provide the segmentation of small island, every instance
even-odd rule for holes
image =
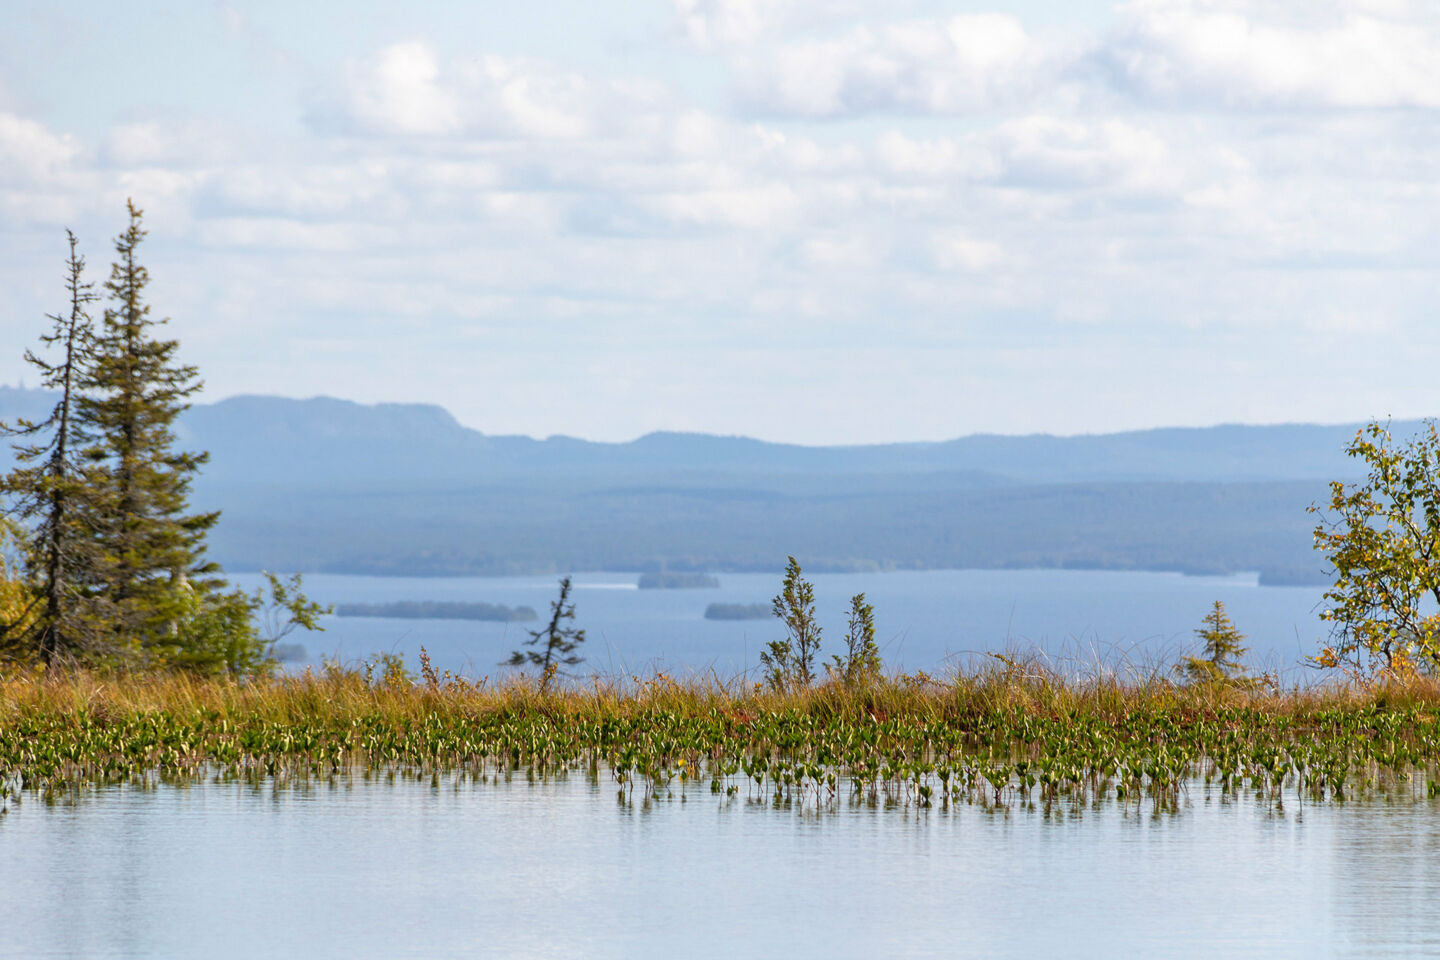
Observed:
[[[507,622],[532,621],[537,619],[536,611],[528,606],[511,607],[499,604],[431,601],[399,601],[390,603],[370,604],[353,603],[336,605],[336,615],[343,617],[368,617],[402,619],[441,619]]]
[[[713,603],[707,606],[704,616],[706,620],[759,620],[772,618],[774,614],[771,604],[760,603],[752,604]]]
[[[638,589],[707,589],[720,587],[720,582],[715,576],[701,573],[654,572],[642,574],[637,583]]]

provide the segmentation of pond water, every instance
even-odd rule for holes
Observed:
[[[1140,666],[1171,660],[1195,645],[1194,631],[1215,600],[1221,600],[1251,647],[1251,666],[1302,680],[1307,672],[1296,665],[1315,651],[1327,628],[1319,619],[1322,588],[1259,587],[1254,576],[1198,577],[1146,572],[943,570],[813,575],[826,655],[840,651],[850,596],[863,591],[875,608],[878,638],[889,668],[943,672],[984,651],[1042,649],[1062,663],[1128,663]],[[777,621],[708,621],[703,616],[708,603],[764,603],[779,592],[781,576],[777,574],[721,574],[719,589],[637,590],[635,573],[592,573],[575,575],[576,626],[587,630],[584,669],[622,677],[659,669],[679,675],[713,672],[727,680],[754,668],[765,644],[784,635]],[[413,667],[422,644],[437,667],[476,676],[498,674],[498,665],[537,624],[327,617],[325,633],[291,635],[308,653],[291,668],[318,663],[323,655],[352,662],[381,651],[402,654]],[[304,580],[310,598],[327,603],[415,600],[466,601],[531,607],[545,617],[558,589],[556,577],[474,578],[407,578],[312,575]],[[239,574],[233,579],[251,589],[260,582],[258,574]]]
[[[29,794],[0,819],[0,955],[35,958],[250,957],[802,957],[1379,957],[1440,955],[1440,807],[1425,801],[1301,804],[1208,798],[1197,783],[1173,814],[1109,803],[1080,809],[874,807],[843,801],[816,810],[692,792],[686,800],[621,803],[609,778],[572,777],[533,783],[423,782],[354,779],[302,788],[213,783],[151,789],[104,787],[73,802],[47,804]]]

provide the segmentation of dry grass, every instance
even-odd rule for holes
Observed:
[[[999,714],[1120,720],[1132,714],[1198,716],[1239,709],[1281,719],[1335,711],[1440,709],[1440,678],[1375,683],[1335,682],[1280,690],[1272,686],[1183,685],[1159,674],[1127,678],[1109,674],[1082,679],[1060,675],[1035,662],[1005,657],[984,668],[937,678],[922,673],[885,678],[857,689],[827,681],[803,690],[777,691],[742,681],[707,677],[594,678],[558,684],[543,694],[532,680],[521,676],[498,682],[475,682],[449,675],[413,678],[398,670],[331,669],[299,675],[239,680],[180,673],[58,672],[48,676],[37,670],[13,670],[0,676],[0,725],[21,715],[115,717],[160,712],[254,719],[280,723],[379,715],[397,721],[435,714],[474,718],[543,715],[553,720],[627,718],[664,713],[682,717],[792,713],[822,720],[876,718],[935,723]]]

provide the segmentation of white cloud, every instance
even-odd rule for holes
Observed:
[[[343,84],[312,107],[311,115],[321,128],[335,126],[371,135],[440,138],[488,136],[576,139],[593,132],[595,125],[618,115],[620,102],[632,107],[643,90],[591,85],[578,73],[541,60],[522,57],[482,56],[443,64],[432,48],[424,42],[412,41],[391,45],[372,58],[352,64]]]
[[[912,138],[897,130],[891,128],[877,139],[875,150],[879,163],[887,173],[898,177],[945,178],[962,177],[992,179],[1000,174],[1000,160],[993,151],[982,146],[950,137]]]
[[[256,147],[256,133],[229,125],[216,117],[201,118],[154,118],[119,124],[109,129],[101,141],[101,153],[105,162],[123,168],[148,166],[167,167],[200,167],[211,164],[226,163]]]
[[[1440,26],[1432,10],[1427,16],[1417,16],[1398,4],[1307,4],[1300,13],[1284,4],[1260,4],[1206,0],[1143,0],[1130,7],[1123,26],[1107,43],[1104,55],[1127,85],[1146,98],[1239,107],[1375,108],[1440,106]]]
[[[683,35],[691,42],[702,48],[738,45],[753,43],[782,23],[795,5],[794,0],[673,0],[676,21]]]
[[[1037,40],[1012,16],[988,13],[956,16],[945,20],[912,20],[875,28],[862,26],[838,37],[782,43],[737,59],[737,84],[744,102],[756,111],[814,117],[877,113],[962,113],[1004,106],[1039,92],[1054,81],[1069,52],[1067,47]]]
[[[435,55],[428,45],[418,40],[391,45],[357,70],[350,83],[348,104],[353,119],[366,131],[385,133],[440,135],[458,132],[461,128],[460,100],[454,92],[440,82],[440,67]]]
[[[750,111],[779,116],[835,117],[893,113],[955,115],[987,110],[1051,108],[1066,101],[1092,102],[1134,97],[1148,104],[1254,109],[1440,108],[1440,8],[1387,0],[1312,0],[1306,3],[1256,3],[1249,0],[1139,0],[1122,7],[1116,27],[1104,35],[1030,33],[1018,18],[1003,13],[975,13],[943,19],[869,19],[845,31],[781,30],[797,5],[695,0],[705,37],[719,30],[732,38],[727,44],[710,43],[727,55],[738,100]]]
[[[804,263],[813,268],[869,271],[878,262],[884,259],[885,252],[871,236],[852,233],[837,235],[823,234],[804,241],[801,246],[800,253]]]
[[[588,84],[577,73],[559,70],[533,61],[484,56],[478,64],[458,70],[460,85],[481,123],[529,136],[559,139],[576,139],[591,131],[592,113],[597,107]]]
[[[43,125],[33,120],[8,113],[0,113],[0,173],[9,178],[43,179],[54,175],[78,157],[79,149],[71,137],[53,134]]]
[[[801,209],[801,200],[794,189],[782,182],[736,188],[720,188],[662,195],[645,203],[675,223],[703,226],[717,226],[753,229],[774,229],[791,224]]]
[[[216,247],[246,247],[265,250],[299,250],[333,253],[372,250],[383,243],[384,236],[374,228],[360,229],[354,224],[319,224],[298,220],[274,217],[213,219],[206,222],[199,231],[198,240],[204,244]]]
[[[960,231],[952,230],[938,233],[931,238],[932,249],[937,265],[943,269],[976,272],[988,270],[1002,264],[1005,259],[1004,250],[996,243],[976,239]]]
[[[394,165],[386,163],[344,164],[313,162],[289,168],[280,176],[275,166],[251,161],[226,165],[206,182],[201,200],[216,218],[272,217],[327,222],[356,218],[385,219],[404,213],[409,206],[398,194]]]
[[[1193,129],[1167,122],[1165,117],[1095,119],[1032,114],[1007,119],[963,137],[911,138],[896,130],[885,131],[876,141],[874,155],[877,171],[895,182],[984,185],[1023,191],[1033,199],[1087,189],[1116,199],[1141,195],[1206,202],[1205,190],[1232,185],[1230,178],[1246,165],[1243,160],[1197,138]]]
[[[157,121],[148,121],[121,125],[111,130],[107,140],[107,152],[116,163],[127,166],[169,159],[173,151],[173,145]]]
[[[1001,158],[1001,178],[1042,187],[1062,188],[1104,185],[1117,190],[1173,193],[1185,183],[1182,160],[1174,155],[1164,136],[1150,128],[1118,119],[1095,122],[1038,115],[1006,121],[997,128],[992,140]]]
[[[848,145],[833,147],[824,146],[812,139],[771,126],[757,125],[748,130],[747,142],[742,146],[751,162],[772,170],[778,169],[792,175],[820,175],[837,173],[853,169],[859,161],[859,151]]]

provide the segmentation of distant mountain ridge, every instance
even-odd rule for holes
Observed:
[[[727,473],[971,473],[1033,483],[1180,481],[1243,482],[1332,478],[1355,473],[1342,450],[1362,424],[1323,425],[1303,424],[1156,429],[1080,436],[977,434],[946,441],[842,446],[798,446],[740,437],[661,431],[624,443],[593,442],[560,435],[541,440],[525,436],[486,434],[462,425],[443,407],[425,404],[366,404],[326,397],[304,399],[243,395],[193,407],[180,419],[181,444],[211,451],[211,480],[248,482],[268,477],[304,484],[312,478],[352,479],[356,469],[421,479],[476,479],[476,471],[515,473],[555,467],[583,467],[607,472],[637,470],[717,470]],[[0,420],[44,415],[51,399],[41,391],[0,386]],[[1421,421],[1395,421],[1396,434],[1413,433]]]
[[[495,573],[593,569],[771,569],[793,552],[814,568],[1060,566],[1224,572],[1262,569],[1271,581],[1315,582],[1321,567],[1310,548],[1308,505],[1324,496],[1326,482],[1358,474],[1342,451],[1361,424],[1171,428],[1072,437],[974,435],[944,442],[812,447],[706,434],[655,432],[625,443],[485,434],[464,426],[441,407],[422,404],[362,404],[338,399],[237,396],[187,410],[177,430],[182,448],[211,452],[194,492],[197,505],[225,510],[211,541],[216,558],[232,566],[386,573]],[[53,400],[41,391],[0,386],[0,420],[45,416]],[[1398,436],[1418,429],[1418,421],[1395,421]]]
[[[405,475],[472,477],[477,470],[511,473],[558,467],[581,467],[604,471],[644,469],[719,469],[726,472],[861,473],[955,472],[993,474],[1026,482],[1075,482],[1105,480],[1255,481],[1259,480],[1328,479],[1348,470],[1343,448],[1360,425],[1221,426],[1206,428],[1173,428],[1073,437],[976,435],[943,442],[814,447],[774,443],[748,438],[658,431],[626,443],[601,443],[560,436],[539,440],[524,436],[488,435],[461,425],[441,407],[415,404],[364,405],[328,398],[304,400],[243,396],[194,407],[184,418],[186,436],[212,451],[212,461],[219,463],[230,447],[258,469],[249,456],[269,450],[309,459],[314,466],[347,476],[355,466],[380,467],[373,454],[380,448],[401,455],[389,461]],[[1406,433],[1417,424],[1403,421],[1395,429]]]

